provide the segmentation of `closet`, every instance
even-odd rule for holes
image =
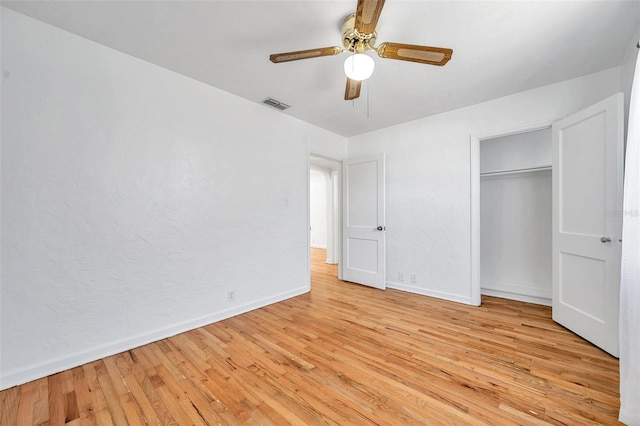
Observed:
[[[552,290],[552,181],[551,166],[552,160],[551,147],[552,141],[551,128],[537,130],[480,141],[480,281],[482,294],[542,304],[551,306]]]

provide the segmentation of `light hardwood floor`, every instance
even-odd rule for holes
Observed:
[[[370,424],[387,425],[560,424],[571,425],[616,424],[619,401],[618,361],[552,321],[547,307],[483,296],[483,306],[476,308],[392,290],[381,291],[338,281],[335,266],[323,264],[324,250],[312,249],[312,292],[292,299],[0,392],[0,425],[153,425],[157,424],[192,425],[244,424],[257,425]]]

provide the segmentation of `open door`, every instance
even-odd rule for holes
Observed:
[[[384,158],[384,154],[377,155],[344,161],[343,166],[343,250],[342,278],[345,280],[381,289],[385,289],[385,241]]]
[[[618,356],[618,325],[622,216],[623,122],[623,94],[618,94],[553,124],[553,250],[553,289],[552,314],[554,320],[614,356]]]

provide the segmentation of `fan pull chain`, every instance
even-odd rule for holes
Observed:
[[[367,96],[367,119],[371,118],[370,117],[370,113],[369,98],[369,84],[367,79],[365,82],[366,86]]]

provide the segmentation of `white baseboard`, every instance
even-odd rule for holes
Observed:
[[[550,298],[538,297],[502,291],[482,288],[481,290],[481,294],[484,295],[496,297],[513,300],[525,302],[547,306],[552,306],[552,299]]]
[[[327,249],[327,246],[325,245],[311,243],[310,246],[312,248]]]
[[[97,360],[166,338],[244,313],[306,293],[311,289],[307,286],[259,300],[180,323],[165,328],[152,331],[109,343],[42,363],[7,372],[0,377],[0,391],[19,385]]]
[[[471,305],[477,305],[472,301],[471,297],[468,297],[450,293],[433,290],[426,289],[419,287],[408,285],[403,283],[399,283],[388,281],[387,280],[386,285],[389,288],[395,289],[412,293],[436,298]]]
[[[514,284],[498,281],[481,281],[481,294],[503,298],[550,306],[552,302],[552,293],[551,284],[546,285],[540,284],[536,286],[532,285],[526,285]]]

